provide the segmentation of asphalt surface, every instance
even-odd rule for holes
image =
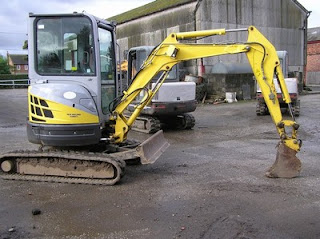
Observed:
[[[193,130],[181,131],[166,131],[165,136],[172,145],[153,165],[143,166],[136,165],[126,167],[126,174],[120,183],[114,186],[98,186],[12,181],[0,180],[0,239],[9,238],[179,238],[308,238],[320,238],[320,168],[319,163],[320,153],[319,94],[301,96],[301,115],[296,119],[301,126],[298,133],[303,142],[302,150],[297,155],[304,165],[300,177],[293,179],[272,179],[264,177],[264,172],[274,163],[278,138],[270,116],[255,116],[255,101],[213,105],[199,105],[195,113],[196,124]],[[1,153],[18,149],[35,149],[38,147],[27,142],[25,124],[27,113],[27,90],[0,90],[0,143]],[[141,140],[147,136],[141,133],[131,132],[129,137]],[[38,209],[41,214],[33,215],[33,209]]]

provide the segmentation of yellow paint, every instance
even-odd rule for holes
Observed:
[[[283,121],[279,103],[277,97],[277,93],[274,84],[273,78],[275,70],[278,74],[278,78],[285,102],[290,104],[290,98],[280,66],[280,62],[274,47],[255,27],[251,26],[247,29],[248,35],[248,40],[244,43],[214,44],[180,43],[178,39],[189,39],[217,35],[223,35],[227,33],[224,29],[178,33],[172,33],[159,45],[153,51],[146,60],[127,91],[125,92],[121,101],[115,109],[113,115],[117,117],[112,119],[116,121],[115,128],[115,133],[112,137],[119,142],[125,140],[130,127],[139,115],[141,111],[149,102],[163,83],[165,78],[159,80],[158,86],[143,99],[128,119],[123,114],[127,107],[139,94],[143,88],[145,88],[155,75],[162,71],[169,72],[174,65],[183,61],[221,55],[244,53],[246,54],[255,76],[259,84],[266,103],[282,142],[283,142],[289,147],[297,151],[301,148],[296,137],[296,130],[292,129],[292,135],[290,136],[286,133],[284,128],[280,128],[279,125],[282,121],[287,127],[291,127],[296,123],[293,121]]]
[[[99,119],[97,115],[91,114],[73,107],[65,105],[52,101],[38,97],[39,96],[31,95],[43,100],[47,103],[48,107],[43,107],[45,106],[40,105],[40,100],[37,105],[34,101],[32,104],[30,97],[31,96],[29,87],[28,95],[29,121],[34,123],[49,124],[88,124],[99,123]],[[32,113],[31,106],[40,108],[42,116],[37,115],[36,112]],[[44,114],[44,109],[50,110],[53,114],[53,118],[45,117]],[[32,119],[32,117],[38,119],[44,121],[37,121]]]

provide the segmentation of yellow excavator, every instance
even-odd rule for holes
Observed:
[[[227,30],[223,29],[177,33],[172,33],[152,51],[136,75],[128,89],[121,93],[119,74],[117,70],[115,24],[95,17],[86,13],[58,14],[35,14],[29,13],[29,76],[31,83],[28,89],[28,102],[29,112],[27,124],[28,141],[42,145],[38,151],[20,151],[6,153],[0,156],[0,176],[5,179],[109,185],[119,182],[122,175],[126,160],[139,159],[142,164],[153,163],[169,145],[163,136],[162,131],[158,131],[154,136],[140,144],[134,141],[127,140],[127,135],[142,109],[149,103],[161,86],[172,67],[179,62],[206,57],[229,54],[245,53],[252,68],[280,137],[276,161],[268,171],[266,176],[290,178],[298,176],[301,168],[301,163],[295,154],[300,150],[301,142],[297,137],[298,124],[293,120],[283,120],[273,80],[275,74],[282,92],[284,101],[290,106],[290,98],[284,81],[276,51],[272,44],[253,26],[245,29]],[[248,33],[248,41],[241,43],[203,44],[183,42],[190,40],[241,31]],[[129,117],[124,114],[127,106],[143,93],[143,96]],[[148,86],[155,75],[160,76],[151,89]],[[286,133],[291,129],[291,134]]]

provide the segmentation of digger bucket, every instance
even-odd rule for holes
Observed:
[[[140,158],[141,164],[150,164],[155,162],[170,145],[166,139],[164,137],[163,132],[164,131],[160,130],[142,143],[136,148],[137,153]]]
[[[283,143],[281,142],[280,144],[279,142],[276,160],[274,163],[266,173],[266,176],[272,178],[293,178],[299,176],[301,169],[301,162],[296,156],[296,151],[290,148]]]

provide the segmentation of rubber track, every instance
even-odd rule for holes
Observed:
[[[103,185],[113,185],[119,181],[123,175],[125,166],[125,161],[116,159],[116,153],[113,155],[101,153],[90,153],[86,152],[76,153],[72,151],[50,151],[46,152],[38,151],[16,151],[7,153],[0,156],[0,160],[1,162],[7,158],[23,159],[34,158],[40,159],[43,158],[50,158],[71,160],[75,160],[98,161],[104,163],[112,164],[116,171],[115,173],[116,177],[112,179],[102,179],[80,178],[72,178],[53,176],[31,175],[24,175],[8,173],[5,173],[0,170],[0,178],[10,180],[22,180],[26,181],[49,182],[67,183],[74,184],[80,184]]]
[[[195,123],[195,119],[193,115],[191,114],[183,114],[184,118],[186,122],[186,124],[184,128],[187,129],[192,129],[194,127]]]
[[[147,133],[147,134],[151,134],[155,133],[161,129],[161,124],[160,120],[156,117],[148,116],[149,115],[144,115],[142,116],[137,117],[136,121],[141,121],[145,123],[145,122],[149,122],[147,124],[151,127],[149,128],[142,129],[134,126],[136,125],[134,123],[132,129],[138,132]]]

